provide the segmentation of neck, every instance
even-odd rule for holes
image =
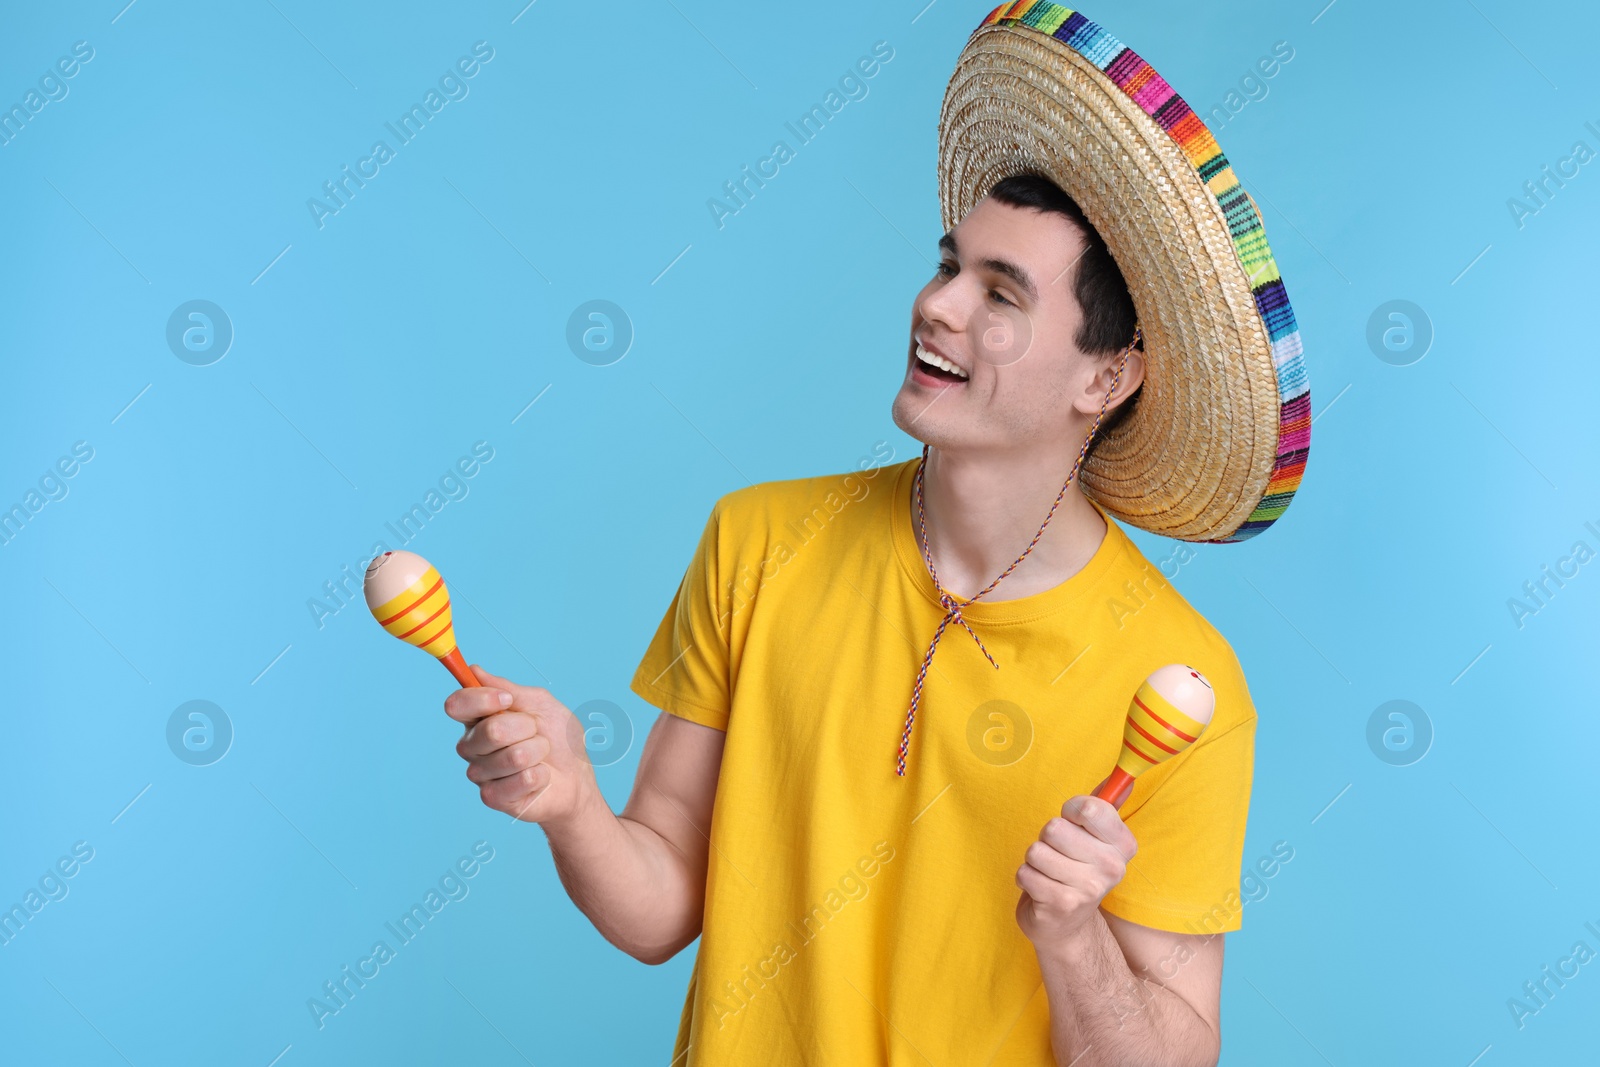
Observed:
[[[1024,552],[1051,508],[1076,456],[1037,449],[1018,454],[960,455],[930,447],[923,476],[923,505],[928,541],[941,586],[960,599],[968,599],[989,584]],[[1021,564],[983,599],[988,602],[1015,599],[1052,589],[1078,572],[1097,551],[1108,530],[1104,519],[1082,494],[1075,478],[1061,499],[1041,538]],[[914,531],[918,520],[914,490],[909,504]]]

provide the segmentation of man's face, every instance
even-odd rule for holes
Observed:
[[[1079,226],[1057,213],[1011,206],[985,198],[940,242],[941,260],[935,274],[914,300],[906,375],[892,406],[893,421],[906,433],[935,447],[980,452],[1001,452],[1020,447],[1061,446],[1075,453],[1109,385],[1115,361],[1083,354],[1073,340],[1082,316],[1073,291],[1074,265],[1086,246]],[[1138,385],[1137,359],[1130,357],[1115,399],[1126,397]],[[919,347],[937,362],[955,366],[954,372],[931,366],[919,354]]]

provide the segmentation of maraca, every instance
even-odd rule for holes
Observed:
[[[1171,664],[1157,669],[1140,685],[1130,704],[1124,729],[1122,749],[1115,768],[1093,794],[1119,808],[1131,793],[1135,780],[1140,773],[1176,755],[1196,741],[1212,718],[1215,700],[1211,685],[1199,672],[1185,665]]]
[[[481,686],[456,645],[448,589],[436,569],[419,555],[404,551],[387,551],[372,560],[366,570],[364,581],[365,600],[372,614],[390,634],[437,657],[463,687]]]

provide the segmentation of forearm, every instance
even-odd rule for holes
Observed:
[[[644,963],[665,962],[699,935],[703,915],[704,875],[673,845],[643,823],[614,814],[592,779],[583,792],[585,799],[571,817],[555,823],[543,824],[560,881],[575,905],[610,943]]]
[[[1074,937],[1048,949],[1037,949],[1049,1004],[1053,1053],[1060,1067],[1214,1067],[1220,1051],[1220,1038],[1188,1003],[1155,981],[1134,974],[1103,917],[1097,910]]]

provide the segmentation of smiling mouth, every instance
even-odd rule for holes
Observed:
[[[960,383],[968,380],[968,374],[954,364],[931,352],[918,343],[915,347],[916,368],[927,376],[939,381],[951,383]]]

